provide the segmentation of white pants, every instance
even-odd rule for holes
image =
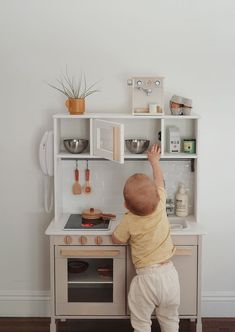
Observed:
[[[178,274],[172,262],[164,264],[159,264],[135,270],[137,274],[132,280],[128,296],[128,302],[131,313],[131,323],[135,332],[151,332],[151,316],[155,310],[156,315],[162,332],[178,332],[179,326],[178,309],[180,302],[180,290]]]

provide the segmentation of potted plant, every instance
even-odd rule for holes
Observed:
[[[61,79],[57,79],[58,85],[58,86],[53,85],[48,83],[48,85],[54,89],[55,89],[62,93],[68,98],[65,103],[65,104],[68,109],[69,113],[73,115],[82,114],[85,112],[85,98],[94,93],[100,91],[92,88],[98,83],[96,82],[89,86],[87,86],[85,75],[80,74],[80,78],[76,79],[73,77],[71,78],[66,69],[66,73],[62,75]]]

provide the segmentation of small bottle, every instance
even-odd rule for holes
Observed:
[[[184,184],[180,184],[179,187],[178,191],[176,194],[176,211],[175,209],[176,216],[183,217],[189,216],[188,215],[188,196],[186,192],[186,188],[185,188]]]

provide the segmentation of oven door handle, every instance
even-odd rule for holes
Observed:
[[[174,254],[174,256],[192,256],[192,249],[190,248],[176,248],[176,250]]]
[[[115,257],[119,255],[121,251],[117,250],[72,250],[74,249],[65,250],[61,249],[63,250],[60,250],[60,255],[64,257]]]

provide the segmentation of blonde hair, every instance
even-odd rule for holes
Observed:
[[[133,213],[140,216],[145,216],[150,214],[154,212],[157,206],[159,201],[159,197],[156,186],[153,180],[152,180],[146,175],[142,173],[136,173],[127,179],[124,188],[123,193],[126,205],[127,208]]]

